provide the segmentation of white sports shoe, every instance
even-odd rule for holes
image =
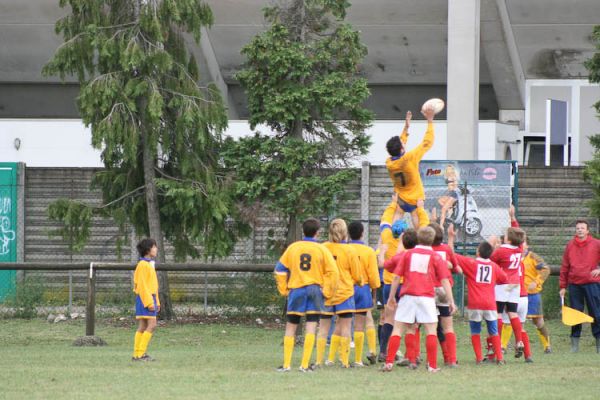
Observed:
[[[441,371],[440,368],[432,368],[431,366],[427,365],[427,371],[431,373],[437,373]]]

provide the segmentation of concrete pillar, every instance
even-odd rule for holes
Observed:
[[[480,0],[448,0],[448,66],[447,89],[447,124],[448,136],[447,155],[448,159],[457,159],[470,160],[477,159],[478,140],[479,88],[480,32]]]

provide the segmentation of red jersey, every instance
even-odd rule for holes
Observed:
[[[418,246],[404,252],[397,259],[396,266],[393,273],[398,276],[403,277],[404,281],[401,290],[401,296],[406,295],[429,297],[435,297],[435,282],[445,279],[449,279],[450,274],[446,262],[428,246]]]
[[[507,284],[520,284],[520,275],[522,275],[522,248],[508,244],[504,244],[496,249],[491,256],[490,260],[497,264],[507,275]]]
[[[484,259],[480,258],[474,259],[460,255],[455,256],[462,269],[467,282],[468,298],[467,307],[472,310],[496,310],[495,293],[495,285],[498,284],[506,283],[507,276],[503,270],[496,264],[488,259]]]
[[[436,246],[432,246],[432,249],[445,261],[450,262],[452,266],[451,271],[455,272],[458,265],[455,255],[451,247],[446,244],[442,243],[442,244]],[[451,273],[448,278],[452,287],[454,283]],[[436,287],[440,287],[442,282],[436,282]]]
[[[525,276],[524,269],[525,267],[523,262],[521,262],[520,265],[520,297],[524,297],[528,296],[528,292],[527,288],[525,284]]]

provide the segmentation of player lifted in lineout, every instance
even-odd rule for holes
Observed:
[[[394,191],[398,197],[397,205],[391,205],[391,207],[398,207],[404,212],[410,213],[415,227],[423,227],[429,224],[429,218],[424,208],[417,205],[417,201],[425,198],[424,190],[419,171],[419,164],[425,153],[433,146],[434,138],[433,118],[440,109],[429,101],[423,105],[422,113],[428,121],[428,127],[422,142],[416,147],[406,153],[405,148],[412,116],[411,111],[407,112],[405,124],[402,134],[391,138],[386,145],[389,157],[386,161],[386,166],[390,177],[394,185]],[[383,222],[391,225],[391,221],[383,221]]]

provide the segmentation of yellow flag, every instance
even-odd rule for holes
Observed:
[[[587,322],[593,322],[594,318],[584,313],[569,307],[562,305],[562,320],[563,324],[570,326],[576,325]]]

